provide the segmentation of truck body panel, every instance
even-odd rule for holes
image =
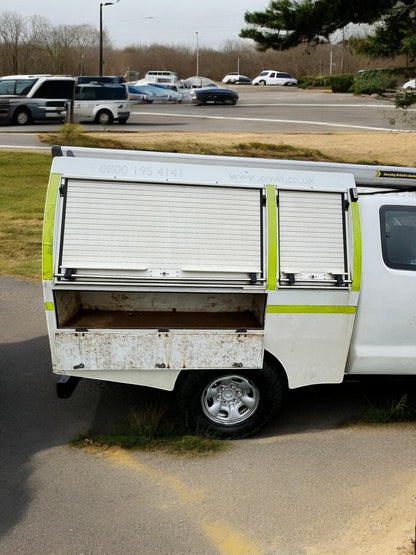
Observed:
[[[380,195],[376,197],[366,197],[359,200],[362,235],[362,272],[360,304],[351,344],[347,373],[356,374],[416,374],[416,337],[415,333],[416,317],[415,293],[416,263],[416,197]],[[393,232],[399,228],[409,226],[399,225],[390,228],[383,225],[382,213],[387,207],[393,207],[389,212],[400,214],[394,217],[398,224],[406,218],[407,223],[412,223],[413,238],[408,229],[404,230],[413,245],[414,252],[410,254],[413,258],[406,267],[389,267],[389,262],[383,255],[383,231],[386,241],[393,239]],[[404,258],[400,261],[405,263],[406,253],[397,253]],[[401,250],[405,245],[405,239],[401,240]],[[398,264],[393,262],[393,266],[402,266]]]
[[[43,266],[45,301],[54,373],[138,384],[172,390],[182,371],[262,369],[265,351],[281,365],[291,388],[320,383],[340,383],[346,373],[416,373],[415,308],[409,301],[415,290],[413,262],[397,261],[392,254],[392,229],[406,225],[416,228],[416,197],[396,194],[416,184],[416,171],[409,168],[396,168],[138,152],[65,147],[55,149],[45,211]],[[357,194],[357,186],[373,192],[377,186],[394,192],[368,196]]]

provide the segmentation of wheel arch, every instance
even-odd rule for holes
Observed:
[[[285,370],[283,366],[277,357],[268,351],[264,351],[264,359],[274,370],[279,376],[283,385],[284,389],[288,389],[288,378]],[[173,391],[174,392],[180,387],[182,382],[186,379],[189,374],[194,373],[200,370],[181,370],[176,379],[174,384]]]
[[[265,351],[264,355],[264,359],[278,374],[280,378],[285,389],[288,389],[289,385],[288,377],[285,368],[277,357],[268,351]]]

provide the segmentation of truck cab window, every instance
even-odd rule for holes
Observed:
[[[416,271],[416,207],[394,206],[381,206],[380,213],[381,235],[383,258],[386,265],[391,268],[398,269]]]

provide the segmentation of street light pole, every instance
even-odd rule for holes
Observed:
[[[196,36],[196,75],[198,78],[199,74],[199,33],[197,32],[195,32]]]
[[[103,72],[103,23],[102,10],[103,6],[113,5],[119,2],[121,0],[115,0],[111,2],[101,2],[100,5],[100,9],[99,32],[99,76],[102,76]]]

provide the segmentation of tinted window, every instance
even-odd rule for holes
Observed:
[[[33,85],[36,81],[36,79],[7,79],[3,80],[0,80],[0,95],[17,95],[26,96],[30,91]]]
[[[126,88],[123,86],[78,86],[76,89],[75,99],[80,100],[125,100],[127,96]]]
[[[392,268],[416,271],[416,207],[390,206],[383,206],[380,211],[381,234],[383,258],[386,265]]]
[[[73,94],[74,81],[60,80],[54,80],[52,81],[45,81],[38,89],[33,96],[35,98],[50,98],[71,99]]]
[[[75,95],[75,99],[78,100],[95,100],[95,87],[78,87],[80,86],[76,87]]]
[[[124,86],[116,86],[112,87],[103,87],[101,90],[97,91],[97,99],[108,100],[122,100],[126,99],[126,90]]]

